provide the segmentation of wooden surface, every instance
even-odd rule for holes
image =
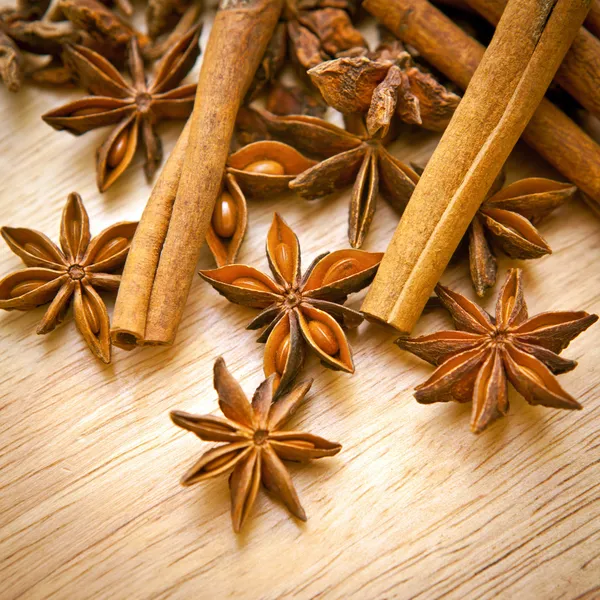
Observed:
[[[598,324],[577,338],[563,355],[579,361],[579,367],[559,380],[585,406],[581,412],[562,412],[529,405],[511,390],[511,413],[478,437],[468,431],[470,405],[417,405],[410,391],[431,373],[432,367],[392,346],[395,332],[366,324],[350,335],[357,367],[354,377],[325,370],[311,357],[305,374],[317,378],[307,400],[290,425],[344,444],[338,457],[289,468],[309,519],[306,524],[294,521],[281,505],[261,491],[249,523],[238,537],[231,530],[226,476],[189,488],[180,487],[178,477],[210,446],[171,424],[167,411],[176,408],[198,413],[217,412],[216,395],[212,387],[212,363],[221,353],[249,395],[261,381],[262,346],[255,343],[256,334],[243,328],[256,312],[229,304],[198,277],[194,282],[175,346],[171,348],[113,352],[113,364],[105,366],[90,354],[70,317],[50,336],[36,336],[35,329],[45,310],[0,313],[1,400],[0,405],[0,598],[433,598],[587,599],[600,597],[600,477],[598,472],[600,421]],[[107,132],[101,129],[79,138],[54,131],[40,120],[41,113],[81,94],[27,88],[18,96],[0,88],[0,224],[38,228],[57,241],[60,213],[69,191],[81,192],[91,218],[92,234],[118,219],[138,219],[151,188],[143,179],[140,155],[125,176],[103,196],[95,190],[94,151]],[[554,213],[540,228],[555,255],[523,264],[529,313],[563,308],[600,312],[600,221],[578,200]],[[241,261],[265,269],[264,240],[274,210],[279,211],[300,236],[305,266],[321,251],[346,247],[348,193],[312,204],[291,195],[251,202],[249,231],[240,255]],[[394,146],[397,157],[422,163],[432,152],[437,136],[410,131]],[[365,249],[384,250],[398,216],[381,200]],[[554,174],[525,147],[518,147],[510,161],[509,178]],[[464,260],[447,270],[442,281],[474,297]],[[421,319],[416,334],[450,325],[440,310]],[[0,249],[0,273],[4,275],[22,265],[4,244]],[[179,126],[161,127],[167,153],[173,146]],[[518,261],[501,260],[500,277]],[[204,249],[199,266],[211,267],[211,258]],[[359,308],[362,294],[348,303]],[[494,292],[484,304],[493,309]]]

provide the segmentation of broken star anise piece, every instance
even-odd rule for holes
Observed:
[[[296,116],[278,117],[259,108],[245,111],[257,119],[268,134],[292,145],[301,151],[327,158],[302,173],[290,183],[290,188],[306,199],[316,199],[353,185],[353,191],[350,206],[348,237],[352,246],[357,249],[363,244],[375,212],[378,192],[398,211],[403,211],[419,178],[415,171],[391,155],[385,148],[386,138],[356,135],[318,118],[306,116]]]
[[[448,90],[430,74],[422,71],[399,42],[379,46],[375,53],[360,49],[359,56],[344,57],[322,63],[307,72],[328,104],[346,115],[357,113],[366,114],[366,127],[370,136],[385,136],[395,115],[406,123],[415,124],[434,131],[445,130],[461,98]]]
[[[270,267],[275,279],[254,268],[239,264],[226,266],[215,270],[200,271],[200,275],[231,302],[263,310],[248,326],[249,330],[267,327],[257,341],[266,343],[263,365],[265,376],[276,374],[275,384],[281,394],[289,388],[301,369],[307,344],[317,354],[325,366],[350,373],[354,372],[352,353],[342,326],[355,327],[364,319],[360,313],[342,305],[350,294],[359,291],[369,285],[375,275],[383,254],[349,249],[324,254],[316,258],[305,274],[301,277],[300,247],[296,235],[276,213],[267,238],[266,250]]]
[[[477,294],[482,297],[489,288],[495,285],[497,272],[496,248],[500,249],[508,256],[515,259],[534,259],[552,253],[551,248],[534,225],[556,208],[573,196],[577,189],[573,184],[559,182],[543,178],[528,178],[514,182],[503,189],[495,190],[502,186],[503,179],[497,180],[495,188],[481,206],[469,228],[469,254],[471,278]]]
[[[290,181],[303,171],[315,164],[315,161],[308,159],[293,148],[280,142],[272,141],[260,141],[245,146],[229,156],[222,192],[217,200],[207,235],[207,243],[216,263],[220,267],[234,262],[244,237],[247,223],[247,213],[246,196],[264,198],[287,191]]]
[[[11,250],[21,258],[28,268],[10,273],[0,281],[0,308],[7,310],[30,310],[44,304],[51,303],[37,329],[37,334],[44,334],[53,330],[63,319],[69,305],[73,303],[76,324],[91,351],[105,363],[110,362],[111,351],[109,317],[104,303],[95,288],[117,292],[120,282],[120,275],[113,273],[125,263],[137,222],[121,222],[109,227],[91,240],[88,216],[79,194],[71,193],[63,211],[60,232],[60,249],[42,233],[31,229],[3,227],[0,231]]]
[[[572,370],[577,363],[558,355],[576,337],[599,318],[582,311],[541,313],[529,318],[523,294],[520,269],[510,269],[497,301],[495,319],[484,310],[460,294],[438,284],[436,291],[438,298],[454,319],[457,331],[441,331],[416,338],[403,337],[395,341],[397,345],[438,367],[428,380],[416,388],[415,398],[421,403],[456,401],[462,403],[472,401],[471,430],[476,433],[483,431],[493,420],[507,414],[509,408],[507,381],[531,404],[564,409],[582,409],[581,405],[561,387],[554,375]]]
[[[66,51],[69,64],[78,75],[82,85],[94,95],[70,103],[43,115],[44,121],[58,130],[65,129],[74,134],[79,135],[102,126],[115,125],[109,136],[99,148],[97,154],[97,185],[101,192],[110,187],[129,165],[135,153],[139,136],[143,142],[146,154],[145,171],[147,178],[151,179],[162,159],[162,148],[160,139],[155,132],[155,124],[162,119],[184,119],[191,113],[197,84],[182,85],[176,88],[194,64],[199,54],[198,40],[200,29],[196,27],[189,31],[158,63],[156,75],[150,85],[146,81],[144,68],[136,39],[130,40],[129,67],[133,83],[128,83],[111,64],[95,52],[81,46],[68,47]]]
[[[282,460],[301,462],[336,455],[341,449],[341,445],[311,434],[298,431],[283,431],[282,428],[294,413],[311,387],[312,380],[298,384],[291,392],[272,404],[274,389],[274,376],[270,377],[259,386],[250,403],[239,384],[228,371],[223,358],[217,358],[214,367],[214,385],[219,397],[219,405],[226,418],[210,415],[195,415],[180,411],[172,411],[170,417],[176,425],[195,434],[202,440],[226,443],[206,452],[188,471],[180,482],[186,486],[232,471],[229,480],[231,496],[231,518],[235,532],[239,532],[250,514],[261,483],[267,490],[281,499],[292,515],[306,522],[306,514],[301,505],[289,473]]]

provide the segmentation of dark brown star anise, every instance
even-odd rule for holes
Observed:
[[[69,196],[63,212],[60,231],[60,243],[62,251],[44,234],[34,230],[23,228],[2,227],[1,234],[13,252],[21,258],[28,268],[13,272],[0,280],[0,308],[6,310],[29,310],[51,302],[37,330],[37,334],[45,334],[51,331],[62,321],[69,306],[73,301],[75,321],[78,328],[92,352],[105,363],[110,362],[111,351],[109,317],[105,306],[95,288],[117,292],[120,282],[120,275],[112,273],[124,265],[137,224],[133,222],[121,222],[109,227],[90,241],[89,219],[80,196],[74,192]]]
[[[0,9],[0,78],[9,90],[15,92],[20,89],[26,69],[26,62],[25,53],[30,53],[38,55],[60,56],[62,49],[62,44],[76,42],[80,37],[71,23],[64,21],[55,22],[46,15],[50,4],[48,0],[31,0],[26,2],[20,2],[16,8],[6,7]]]
[[[143,142],[146,154],[145,171],[147,178],[151,179],[162,159],[162,147],[160,139],[155,132],[156,122],[165,119],[184,119],[191,113],[197,84],[190,84],[177,87],[194,64],[200,52],[198,44],[199,27],[195,27],[170,50],[158,63],[156,75],[151,83],[147,83],[137,41],[132,38],[128,61],[132,80],[129,84],[111,64],[98,54],[89,49],[79,46],[67,47],[67,60],[77,74],[82,85],[94,95],[67,104],[43,115],[44,121],[58,130],[65,129],[76,135],[107,125],[115,125],[109,136],[97,150],[97,184],[101,192],[107,190],[129,165],[135,153],[140,136]]]
[[[266,328],[257,341],[266,343],[263,365],[265,376],[276,374],[275,384],[281,394],[287,390],[301,369],[307,344],[317,355],[325,366],[350,373],[354,372],[352,353],[345,334],[338,320],[347,327],[356,327],[364,319],[360,313],[342,305],[350,294],[359,291],[369,285],[375,274],[383,254],[348,249],[324,254],[316,258],[306,272],[301,276],[300,248],[296,235],[276,213],[267,238],[266,248],[268,261],[275,280],[257,269],[244,265],[230,265],[214,270],[200,271],[200,276],[231,302],[264,310],[248,325],[248,329]]]
[[[217,358],[214,367],[214,385],[219,397],[219,405],[226,418],[209,415],[200,416],[178,411],[171,411],[171,419],[177,426],[192,432],[202,440],[226,443],[206,452],[188,471],[180,482],[186,486],[232,471],[229,480],[231,496],[231,515],[234,531],[239,532],[250,514],[261,483],[270,492],[279,497],[294,516],[306,522],[306,514],[301,505],[289,473],[281,459],[300,462],[336,455],[341,449],[341,445],[311,434],[297,431],[283,431],[282,428],[300,405],[311,386],[312,380],[298,384],[291,392],[272,404],[274,392],[274,376],[269,377],[256,389],[251,405],[239,384],[228,371],[223,358]]]
[[[495,286],[497,273],[496,247],[500,249],[508,256],[515,259],[534,259],[552,253],[551,248],[534,225],[556,208],[573,196],[577,189],[573,184],[559,182],[543,178],[527,178],[513,183],[502,189],[504,178],[500,177],[481,206],[469,228],[469,252],[471,277],[477,294],[482,297],[489,288]]]
[[[250,114],[257,118],[267,134],[290,144],[307,154],[328,157],[302,173],[290,183],[290,188],[306,199],[315,199],[353,186],[349,218],[349,239],[352,246],[358,248],[363,244],[375,212],[378,192],[398,211],[403,211],[419,178],[415,171],[391,155],[384,147],[390,138],[372,137],[367,134],[357,135],[318,118],[306,116],[295,116],[279,117],[258,108],[244,111],[246,115]]]
[[[484,310],[460,294],[438,284],[435,293],[454,321],[457,331],[441,331],[416,338],[401,337],[396,341],[397,345],[438,367],[428,380],[416,388],[415,398],[421,403],[456,401],[462,403],[472,401],[471,430],[476,433],[483,431],[493,420],[506,414],[509,410],[507,380],[531,404],[566,409],[582,409],[581,405],[561,387],[554,375],[572,370],[578,364],[558,355],[579,334],[597,321],[598,317],[581,311],[542,313],[529,318],[523,294],[520,269],[510,269],[497,301],[495,320]]]
[[[216,203],[211,222],[207,235],[207,243],[216,263],[220,267],[234,262],[244,237],[247,224],[247,214],[246,195],[250,198],[262,198],[287,191],[289,182],[302,172],[316,163],[286,144],[274,141],[260,141],[245,146],[229,156],[223,186],[223,190]]]

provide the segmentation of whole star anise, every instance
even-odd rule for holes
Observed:
[[[281,429],[298,408],[312,384],[312,380],[301,383],[273,404],[274,386],[274,376],[269,377],[258,387],[250,404],[239,384],[228,371],[223,358],[217,358],[214,367],[214,386],[218,393],[220,407],[226,418],[210,415],[200,416],[178,411],[171,411],[171,418],[176,425],[194,433],[204,441],[227,442],[207,452],[188,471],[180,482],[186,486],[232,471],[229,480],[231,495],[231,514],[234,531],[239,532],[250,514],[261,483],[267,490],[280,498],[292,514],[302,521],[306,521],[306,514],[300,503],[290,475],[281,459],[304,462],[314,459],[333,456],[341,450],[341,445],[311,434],[297,431],[282,431]]]
[[[534,259],[552,253],[551,248],[534,225],[556,208],[573,196],[577,189],[574,185],[543,178],[527,178],[513,183],[502,189],[504,178],[500,177],[496,182],[487,199],[484,201],[469,228],[469,252],[471,277],[477,294],[482,297],[489,288],[495,286],[497,273],[496,248],[500,249],[508,256],[515,259]]]
[[[324,254],[316,258],[306,272],[301,276],[300,248],[296,235],[276,213],[267,238],[266,250],[270,268],[276,280],[252,267],[236,264],[214,270],[200,271],[200,276],[231,302],[264,310],[248,325],[248,329],[266,328],[257,341],[266,343],[263,363],[265,376],[276,374],[275,383],[280,394],[288,389],[301,369],[307,344],[317,355],[325,366],[350,373],[354,372],[352,353],[345,334],[338,320],[347,327],[356,327],[363,319],[361,313],[343,306],[348,295],[364,288],[372,281],[383,254],[348,249]]]
[[[497,301],[495,320],[484,310],[460,294],[438,284],[436,293],[443,306],[449,311],[457,327],[457,331],[441,331],[416,338],[401,337],[396,341],[397,345],[438,367],[428,380],[416,388],[415,398],[421,403],[456,401],[461,403],[472,401],[471,430],[476,433],[483,431],[493,420],[506,414],[509,408],[507,380],[530,404],[565,409],[582,409],[581,405],[561,387],[554,375],[574,369],[577,363],[557,355],[576,337],[599,318],[581,311],[543,313],[528,318],[527,307],[523,296],[521,269],[510,269]]]
[[[104,303],[95,288],[116,292],[120,283],[120,275],[112,273],[124,264],[137,226],[137,222],[121,222],[109,227],[90,240],[89,219],[79,194],[71,193],[63,211],[60,232],[60,249],[44,234],[31,229],[3,227],[0,232],[12,251],[20,257],[28,268],[13,272],[0,280],[0,310],[30,310],[44,304],[51,303],[37,329],[37,334],[45,334],[51,331],[62,321],[69,306],[73,301],[75,321],[78,328],[92,352],[105,363],[110,362],[111,351],[109,317]]]
[[[155,132],[155,124],[162,119],[184,119],[191,113],[197,84],[182,85],[176,88],[194,64],[199,54],[198,38],[200,31],[199,26],[189,31],[158,63],[156,75],[150,85],[146,81],[144,67],[136,39],[130,41],[128,62],[133,82],[128,83],[111,64],[98,54],[82,46],[67,47],[67,61],[78,75],[82,85],[94,95],[67,104],[43,115],[44,121],[58,130],[65,129],[76,135],[107,125],[116,125],[105,142],[97,149],[97,184],[101,192],[110,187],[129,165],[137,149],[138,137],[142,139],[146,153],[145,172],[148,179],[152,178],[162,159],[162,148],[160,139]]]
[[[358,248],[363,244],[375,212],[378,192],[397,210],[403,211],[419,178],[415,171],[391,155],[384,147],[390,138],[371,137],[367,134],[354,134],[321,119],[307,116],[295,116],[279,117],[260,109],[245,110],[246,115],[251,114],[268,135],[281,140],[310,155],[328,157],[302,173],[290,183],[290,188],[306,199],[316,199],[353,185],[353,191],[350,206],[348,237],[352,246]]]

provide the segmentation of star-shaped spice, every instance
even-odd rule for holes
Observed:
[[[58,130],[65,129],[76,135],[107,125],[115,125],[110,134],[97,151],[97,183],[101,192],[109,188],[129,165],[135,153],[140,136],[143,142],[146,154],[145,171],[147,178],[151,179],[162,159],[162,148],[160,139],[155,132],[155,124],[162,119],[184,119],[191,113],[197,85],[191,84],[177,87],[194,64],[200,52],[198,44],[199,27],[195,27],[176,43],[158,64],[156,75],[150,85],[146,81],[143,63],[135,37],[130,41],[128,62],[133,82],[128,83],[111,64],[98,54],[82,46],[68,47],[66,51],[68,63],[77,74],[82,85],[94,95],[69,103],[42,116],[44,121]]]
[[[497,273],[496,248],[500,249],[508,256],[515,259],[534,259],[552,253],[551,248],[534,225],[556,208],[573,196],[577,188],[571,184],[559,182],[543,178],[527,178],[513,183],[502,189],[503,177],[500,177],[486,200],[482,204],[469,229],[469,252],[471,277],[477,294],[482,297],[489,288],[495,286]]]
[[[581,405],[561,387],[554,375],[575,369],[577,362],[559,357],[560,352],[576,337],[599,318],[581,311],[543,313],[528,318],[527,308],[523,295],[520,269],[510,269],[498,299],[495,319],[484,310],[460,294],[438,284],[436,291],[438,298],[454,319],[457,331],[442,331],[416,338],[403,337],[395,341],[397,345],[438,367],[428,380],[416,388],[415,399],[424,404],[452,401],[472,402],[471,430],[476,433],[483,431],[492,421],[508,412],[508,380],[530,404],[566,409],[582,409]]]
[[[0,309],[11,310],[30,310],[44,304],[51,303],[37,329],[37,334],[45,334],[51,331],[62,321],[72,301],[74,308],[75,322],[91,351],[105,363],[110,362],[111,351],[109,318],[106,308],[95,288],[117,292],[120,282],[120,275],[112,273],[124,264],[137,224],[133,222],[121,222],[109,227],[90,240],[89,219],[79,194],[71,193],[63,211],[60,232],[60,249],[44,234],[31,229],[3,227],[0,231],[11,250],[21,258],[28,268],[13,272],[0,280]]]
[[[348,249],[324,254],[316,258],[302,277],[301,272],[300,249],[296,235],[276,213],[267,238],[266,250],[269,263],[275,279],[252,267],[238,264],[226,266],[215,270],[200,271],[200,275],[231,302],[264,310],[248,325],[248,329],[266,328],[257,341],[266,343],[264,358],[264,372],[267,377],[276,373],[275,385],[279,387],[278,392],[282,393],[288,389],[301,369],[307,344],[317,355],[325,366],[350,373],[354,372],[352,353],[343,329],[338,320],[347,327],[356,327],[363,319],[360,313],[342,305],[350,294],[359,291],[369,285],[375,275],[383,254]]]
[[[207,243],[216,263],[220,267],[234,262],[244,237],[247,223],[247,207],[246,196],[262,198],[285,192],[290,182],[301,172],[315,164],[315,161],[308,159],[290,146],[277,141],[259,141],[243,147],[228,158],[223,190],[216,203],[211,222],[207,235]]]
[[[282,428],[300,405],[311,386],[312,380],[300,384],[273,404],[274,376],[269,377],[258,387],[250,404],[239,384],[228,371],[223,358],[217,358],[214,367],[214,386],[218,393],[220,407],[226,418],[211,415],[199,416],[179,411],[171,411],[171,418],[176,425],[194,433],[204,441],[227,442],[207,452],[188,471],[182,478],[182,484],[187,486],[230,471],[231,514],[234,531],[239,532],[251,512],[261,482],[267,490],[280,498],[292,514],[302,521],[306,521],[306,514],[300,503],[290,475],[282,460],[301,462],[336,455],[341,449],[341,445],[311,434],[295,431],[282,431]]]

